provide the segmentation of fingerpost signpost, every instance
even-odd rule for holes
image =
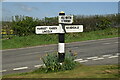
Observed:
[[[58,50],[58,56],[59,62],[63,62],[65,58],[65,38],[64,40],[65,36],[65,33],[82,32],[83,32],[83,25],[77,25],[73,24],[75,25],[71,24],[73,23],[73,15],[65,15],[65,14],[62,10],[59,14],[59,18],[58,16],[59,20],[58,18],[59,24],[59,26],[36,26],[36,31],[35,29],[37,35],[38,34],[48,34],[57,33],[59,37]]]

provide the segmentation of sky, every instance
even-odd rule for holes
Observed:
[[[42,18],[47,17],[51,17],[58,16],[58,14],[60,11],[64,11],[65,13],[69,15],[69,14],[76,15],[101,15],[110,14],[114,14],[118,13],[118,2],[9,2],[5,1],[7,2],[2,2],[2,14],[3,20],[10,20],[11,18],[11,16],[20,15],[29,16],[42,19]]]
[[[118,2],[120,0],[0,0],[0,1],[9,2]]]

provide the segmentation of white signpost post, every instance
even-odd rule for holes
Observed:
[[[59,33],[59,40],[58,49],[58,53],[59,61],[62,62],[64,61],[65,55],[65,50],[64,37],[65,35],[63,34],[67,33],[82,32],[83,32],[83,25],[74,25],[76,24],[72,25],[73,21],[73,15],[65,15],[65,14],[62,10],[59,14],[59,20],[58,20],[59,22],[59,26],[36,26],[36,31],[35,29],[37,35],[38,34],[46,34]]]

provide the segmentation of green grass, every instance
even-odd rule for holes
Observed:
[[[69,70],[57,72],[43,73],[45,72],[35,72],[37,71],[24,73],[19,74],[15,74],[3,76],[3,78],[116,78],[120,77],[118,71],[119,67],[118,69],[118,65],[104,65],[90,66],[80,65],[78,66],[74,69],[73,70]]]
[[[51,44],[57,44],[58,42],[58,35],[56,34],[44,34],[40,35],[33,35],[22,37],[15,36],[10,39],[4,40],[2,40],[2,49],[6,49],[17,48],[27,47],[34,46],[42,45]],[[90,40],[94,40],[98,39],[109,38],[118,37],[118,28],[109,28],[105,30],[94,31],[88,32],[77,33],[73,33],[65,34],[65,41],[66,43],[71,42],[81,41]]]

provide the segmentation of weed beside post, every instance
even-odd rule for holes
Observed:
[[[43,62],[45,65],[44,69],[46,73],[47,72],[55,72],[67,70],[71,70],[75,68],[76,64],[77,63],[73,60],[77,57],[73,55],[70,54],[72,53],[66,53],[65,59],[63,63],[62,62],[62,66],[60,63],[58,59],[58,55],[55,53],[51,53],[53,54],[48,54],[45,56],[44,56],[41,58]]]

